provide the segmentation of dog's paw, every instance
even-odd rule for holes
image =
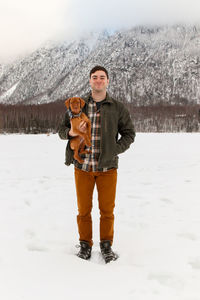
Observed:
[[[74,159],[80,163],[80,164],[84,164],[82,163],[84,162],[79,155],[74,155]]]

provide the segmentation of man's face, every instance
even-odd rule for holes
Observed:
[[[89,82],[91,87],[94,92],[105,92],[108,85],[109,81],[107,77],[105,72],[100,70],[96,71],[96,72],[91,74],[91,77]]]

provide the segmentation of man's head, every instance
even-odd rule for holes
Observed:
[[[92,75],[92,74],[96,72],[97,71],[103,71],[106,75],[108,80],[109,78],[108,72],[104,67],[100,66],[96,66],[92,68],[90,72],[90,79]]]
[[[105,93],[108,85],[109,83],[109,79],[108,72],[104,67],[100,66],[95,66],[90,72],[90,85],[92,89],[93,92],[98,93]]]

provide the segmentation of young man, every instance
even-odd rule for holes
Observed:
[[[117,101],[110,97],[106,91],[109,83],[109,78],[107,70],[103,67],[97,66],[90,71],[90,78],[89,82],[91,87],[91,92],[87,97],[83,98],[86,103],[82,111],[87,114],[91,121],[91,130],[92,140],[91,153],[83,156],[83,165],[73,159],[73,154],[68,141],[66,152],[66,165],[74,164],[78,211],[77,221],[79,233],[80,246],[80,250],[77,255],[81,258],[86,259],[90,259],[93,242],[92,237],[92,221],[91,216],[93,192],[96,183],[100,213],[100,246],[101,252],[106,263],[117,259],[117,255],[113,251],[111,247],[113,242],[114,230],[114,214],[116,186],[117,180],[118,155],[128,149],[130,145],[134,140],[135,136],[134,128],[128,111],[122,103]],[[66,113],[64,121],[59,130],[59,135],[61,139],[71,139],[76,136],[71,128],[70,121],[68,114]],[[84,133],[86,124],[82,121],[79,128]],[[120,133],[120,138],[117,137]]]

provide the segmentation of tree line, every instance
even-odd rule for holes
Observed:
[[[7,133],[27,133],[25,134],[34,133],[34,134],[41,133],[47,133],[49,132],[56,133],[58,129],[59,125],[63,118],[63,113],[65,110],[63,101],[59,101],[51,103],[38,105],[22,105],[24,104],[8,105],[0,104],[0,132]]]
[[[167,105],[161,104],[145,106],[136,106],[132,103],[125,103],[125,104],[130,112],[135,128],[137,132],[200,132],[200,105]],[[56,101],[58,102],[36,105],[21,105],[23,104],[10,105],[0,104],[0,133],[24,133],[28,134],[31,133],[35,134],[40,133],[56,133],[58,130],[60,125],[63,120],[66,109],[65,108],[64,101]]]
[[[135,106],[131,103],[127,105],[134,122],[135,127],[138,132],[200,132],[200,105],[168,105],[160,104],[148,106]]]

